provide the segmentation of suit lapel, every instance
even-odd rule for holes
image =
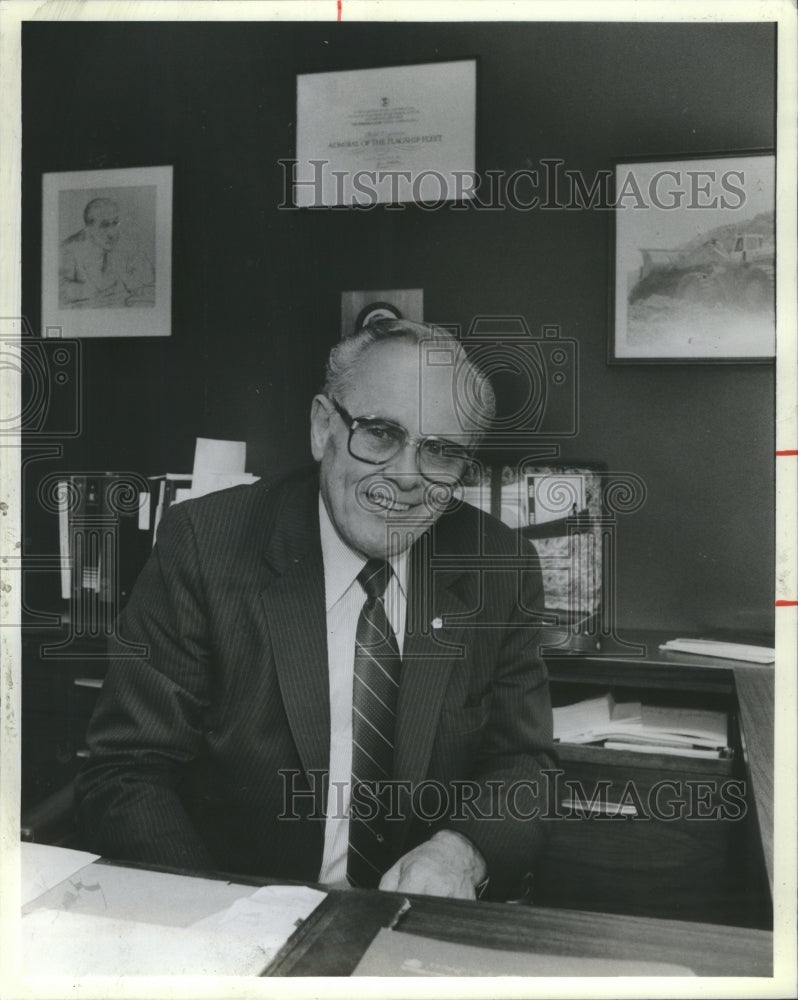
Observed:
[[[451,569],[435,569],[431,552],[432,536],[428,534],[421,538],[411,551],[408,584],[407,625],[403,653],[402,674],[397,717],[397,732],[394,768],[396,777],[414,782],[422,780],[426,773],[441,707],[452,670],[462,663],[463,626],[448,624],[447,620],[468,610],[459,586],[461,573]]]
[[[330,719],[324,576],[318,524],[318,480],[314,477],[306,482],[292,483],[283,494],[265,556],[276,575],[271,584],[261,592],[261,598],[271,638],[276,670],[290,727],[305,771],[328,770]]]
[[[318,479],[290,483],[282,495],[264,556],[275,574],[273,581],[260,595],[272,642],[275,665],[289,723],[305,771],[329,769],[330,710],[324,576],[318,520]],[[425,776],[451,671],[462,664],[463,625],[447,623],[447,618],[466,615],[473,600],[465,592],[462,571],[451,566],[463,552],[458,535],[458,518],[445,518],[410,550],[407,617],[395,744],[394,777],[419,783]],[[447,568],[436,568],[432,549],[447,562]]]

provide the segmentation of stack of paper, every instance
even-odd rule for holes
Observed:
[[[246,454],[246,442],[197,438],[196,443],[190,497],[197,497],[234,486],[254,483],[259,478],[245,472]]]
[[[602,696],[559,708],[553,710],[555,739],[573,744],[602,744],[607,748],[635,749],[641,752],[655,752],[691,756],[718,756],[728,748],[728,718],[724,711],[682,707],[643,705],[638,702],[616,703],[611,693]]]
[[[154,545],[158,525],[165,511],[174,504],[238,485],[250,485],[260,478],[244,471],[246,462],[246,442],[196,438],[193,469],[191,473],[169,473],[159,476],[149,477],[153,484],[159,483],[159,492],[152,525]],[[150,493],[140,495],[139,529],[150,530]]]
[[[635,702],[617,703],[609,692],[602,696],[554,709],[554,737],[559,741],[573,743],[595,743],[623,733],[638,732],[642,729],[640,704]]]
[[[660,651],[680,652],[712,657],[731,659],[762,664],[767,664],[775,662],[775,649],[766,647],[701,639],[676,638],[659,646]]]

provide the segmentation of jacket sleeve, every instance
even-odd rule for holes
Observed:
[[[493,676],[489,715],[483,731],[471,778],[478,787],[478,795],[457,820],[444,825],[468,837],[483,855],[487,865],[490,898],[502,899],[517,895],[526,874],[530,872],[547,839],[549,800],[554,783],[552,771],[558,765],[553,746],[553,724],[547,672],[539,653],[540,642],[545,640],[545,628],[534,626],[544,607],[542,578],[536,556],[531,553],[530,569],[520,574],[513,607],[505,609],[505,627]]]
[[[114,641],[113,658],[88,733],[89,758],[78,780],[76,794],[78,817],[85,845],[107,857],[197,869],[212,868],[212,860],[183,807],[178,790],[202,743],[202,715],[208,704],[210,654],[202,584],[193,529],[185,510],[178,505],[167,514],[159,528],[158,541],[119,622],[120,641]]]

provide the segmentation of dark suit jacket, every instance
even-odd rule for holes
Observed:
[[[87,846],[109,857],[183,867],[258,874],[312,881],[318,877],[323,846],[324,806],[321,777],[329,765],[329,695],[323,567],[318,524],[318,479],[305,473],[279,483],[239,487],[176,506],[164,517],[154,551],[120,620],[120,635],[140,649],[119,645],[89,730],[90,758],[78,782],[79,815]],[[551,762],[552,720],[545,669],[538,657],[535,611],[542,606],[542,584],[536,558],[528,550],[521,561],[518,535],[466,504],[446,514],[410,551],[408,609],[395,747],[395,778],[412,783],[416,799],[404,794],[401,819],[392,824],[395,858],[443,825],[470,836],[486,859],[494,895],[506,894],[530,867],[542,840],[542,823],[528,817],[536,803],[531,784]],[[479,781],[479,799],[458,807],[452,781]],[[420,799],[420,781],[443,782],[446,814],[438,816],[440,795],[430,786]],[[506,790],[518,780],[511,803]]]

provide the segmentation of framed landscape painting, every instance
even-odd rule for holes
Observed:
[[[741,155],[668,158],[635,162],[623,161],[615,164],[614,227],[609,362],[742,362],[771,361],[775,356],[775,157],[765,152]]]

